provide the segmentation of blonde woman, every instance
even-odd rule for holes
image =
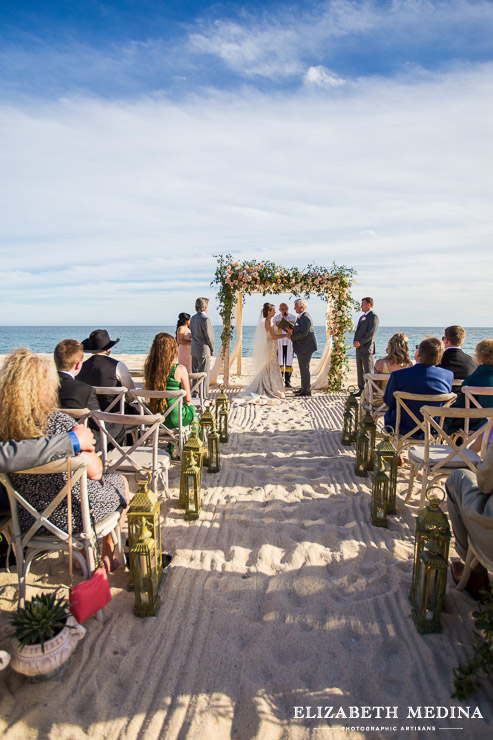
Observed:
[[[0,378],[0,441],[6,441],[10,439],[17,441],[34,438],[44,435],[55,436],[65,434],[76,426],[75,421],[65,413],[56,410],[58,403],[58,377],[55,365],[50,359],[40,357],[27,349],[21,348],[12,351],[6,358]],[[126,481],[122,476],[115,474],[103,475],[101,459],[94,452],[85,454],[89,457],[88,476],[88,497],[95,521],[100,521],[114,511],[121,511],[123,515],[127,508],[128,488]],[[12,473],[11,478],[13,486],[37,509],[44,509],[63,487],[67,480],[67,473],[35,475]],[[83,527],[80,503],[80,488],[78,482],[72,489],[72,524],[74,533],[79,533]],[[109,535],[103,539],[103,557],[107,570],[112,571],[121,566],[114,557],[113,544]],[[54,525],[64,530],[68,528],[67,503],[65,498],[49,517]],[[19,520],[22,531],[27,532],[34,522],[34,518],[23,508],[19,508]],[[38,534],[48,534],[42,527]]]
[[[405,368],[411,367],[412,363],[409,354],[408,337],[403,333],[396,333],[389,339],[386,350],[386,355],[383,359],[378,359],[375,364],[375,373],[390,373]]]

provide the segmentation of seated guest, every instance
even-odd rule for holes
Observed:
[[[441,361],[439,367],[451,370],[454,374],[454,379],[463,379],[470,375],[476,368],[476,363],[473,358],[461,350],[466,334],[464,327],[456,325],[445,328],[443,337],[444,347],[444,353]]]
[[[391,373],[398,370],[413,366],[409,354],[408,337],[403,333],[395,333],[389,340],[386,349],[386,357],[376,360],[375,365],[375,373]]]
[[[177,362],[177,345],[175,340],[169,333],[161,332],[156,335],[144,365],[144,388],[148,390],[185,390],[186,396],[182,405],[182,425],[188,425],[197,420],[197,414],[195,408],[192,404],[188,374],[185,366]],[[168,399],[150,399],[149,406],[153,413],[164,413],[168,407]],[[166,418],[164,424],[169,428],[177,428],[179,424],[178,406],[177,405]]]
[[[121,340],[111,340],[107,331],[102,329],[92,331],[90,336],[82,342],[84,352],[91,353],[91,357],[83,363],[78,376],[78,380],[92,386],[101,387],[125,387],[130,390],[136,388],[126,364],[110,357],[111,348]],[[109,395],[101,395],[100,404],[102,410],[106,409],[115,398]],[[125,404],[125,413],[136,413],[135,407],[131,407],[132,398],[127,398],[128,403]]]
[[[463,386],[489,387],[493,387],[493,339],[486,339],[479,342],[476,346],[475,351],[475,355],[478,365],[474,371],[463,380]],[[463,420],[459,419],[447,419],[445,429],[449,434],[463,428]],[[479,395],[475,397],[482,407],[489,408],[493,408],[493,396],[487,395]],[[471,431],[475,431],[488,421],[483,417],[482,419],[471,419],[469,422],[469,427]],[[453,407],[461,408],[465,408],[465,395],[461,389]],[[475,408],[472,402],[470,407]]]
[[[446,482],[447,500],[447,507],[455,537],[455,547],[462,560],[465,561],[468,547],[468,534],[473,542],[488,559],[493,560],[493,495],[493,445],[490,441],[484,460],[478,465],[476,473],[467,469],[457,469],[450,474]],[[479,563],[470,576],[465,588],[476,600],[481,597],[480,590],[489,590],[490,586],[487,570]],[[463,573],[464,565],[459,561],[452,561],[451,568],[454,581],[458,583]]]
[[[100,411],[101,409],[97,395],[93,387],[75,379],[82,367],[84,350],[82,344],[73,339],[65,339],[58,343],[54,352],[54,359],[58,372],[60,385],[58,391],[60,408],[71,409],[80,409],[87,408],[92,411]],[[119,444],[124,444],[126,434],[123,425],[113,424],[107,424],[107,430]],[[101,449],[100,435],[97,425],[93,420],[89,419],[88,424],[93,429],[96,440],[96,451]]]
[[[56,409],[58,401],[58,378],[55,366],[51,361],[34,354],[29,350],[23,348],[12,351],[6,358],[0,380],[0,437],[1,441],[30,439],[44,435],[62,435],[73,430],[77,425],[71,417]],[[93,452],[89,452],[88,497],[95,521],[100,521],[115,511],[125,512],[127,506],[128,488],[126,481],[122,476],[115,474],[103,475],[101,459]],[[63,487],[67,480],[67,473],[36,475],[13,473],[11,479],[14,486],[35,508],[44,509]],[[73,533],[79,533],[82,529],[82,516],[80,504],[80,488],[78,482],[72,489],[73,511]],[[114,548],[110,534],[103,539],[103,558],[108,571],[120,566],[114,558]],[[49,517],[53,524],[67,530],[67,502],[65,498]],[[27,532],[34,522],[34,518],[23,508],[19,508],[19,520],[22,531]],[[38,534],[44,534],[43,527]]]
[[[388,381],[384,396],[384,403],[389,407],[384,417],[385,425],[389,425],[395,429],[396,421],[396,401],[394,397],[394,391],[402,391],[415,394],[437,395],[451,393],[453,378],[452,371],[437,367],[443,353],[443,347],[439,338],[431,337],[422,341],[416,351],[415,358],[416,362],[414,366],[392,372]],[[407,413],[403,413],[401,417],[399,432],[404,435],[415,427],[415,423]],[[409,401],[405,403],[420,421],[423,418],[419,408],[424,404],[420,401]],[[429,403],[426,405],[442,405],[439,403]],[[422,436],[422,433],[417,433],[415,437]]]
[[[186,367],[188,373],[192,374],[191,343],[190,321],[191,317],[189,313],[180,313],[178,319],[176,330],[176,339],[178,347],[178,362]]]

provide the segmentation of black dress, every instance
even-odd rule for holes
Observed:
[[[124,480],[119,474],[105,474],[100,481],[88,480],[88,492],[89,506],[97,523],[119,509],[126,507]],[[33,506],[39,511],[44,510],[67,482],[67,473],[47,474],[43,475],[21,474],[16,473],[9,475],[13,486]],[[57,411],[51,414],[48,424],[47,433],[50,437],[71,431],[76,424],[72,418],[62,412]],[[80,503],[80,484],[76,483],[72,489],[72,527],[74,534],[82,531],[83,527]],[[68,526],[67,509],[67,499],[63,500],[48,519],[55,525],[66,532]],[[23,507],[19,506],[19,520],[22,532],[27,532],[34,522],[34,518]],[[49,532],[42,526],[36,534],[48,536]]]

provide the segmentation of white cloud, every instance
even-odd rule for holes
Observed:
[[[306,84],[315,86],[328,88],[335,87],[339,87],[345,84],[345,80],[333,74],[322,65],[309,67],[304,78]]]
[[[209,284],[216,268],[212,254],[230,252],[243,258],[268,259],[287,265],[346,263],[358,269],[357,295],[372,294],[378,302],[381,320],[386,324],[444,322],[453,306],[455,323],[467,323],[455,296],[468,295],[470,323],[484,324],[490,321],[492,179],[490,173],[493,65],[484,65],[432,78],[400,81],[362,80],[331,97],[316,90],[267,97],[253,92],[226,96],[214,94],[182,103],[147,99],[124,103],[81,99],[0,108],[1,161],[0,206],[3,281],[0,307],[3,323],[61,321],[84,323],[99,320],[103,310],[106,323],[172,323],[178,310],[190,310],[196,294],[212,294]],[[255,322],[248,305],[246,319]],[[322,306],[314,314],[321,321]]]

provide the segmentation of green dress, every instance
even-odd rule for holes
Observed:
[[[183,403],[182,406],[182,425],[190,425],[194,421],[198,421],[197,413],[194,406]],[[179,411],[178,404],[165,419],[164,422],[165,426],[171,429],[177,428],[179,425],[179,418],[178,413]],[[166,383],[166,390],[172,391],[181,390],[180,382],[176,380],[174,376],[178,364],[175,364],[171,369],[171,371]],[[160,413],[164,413],[168,407],[168,399],[162,399],[160,402]],[[169,399],[169,403],[173,404],[173,399]]]

